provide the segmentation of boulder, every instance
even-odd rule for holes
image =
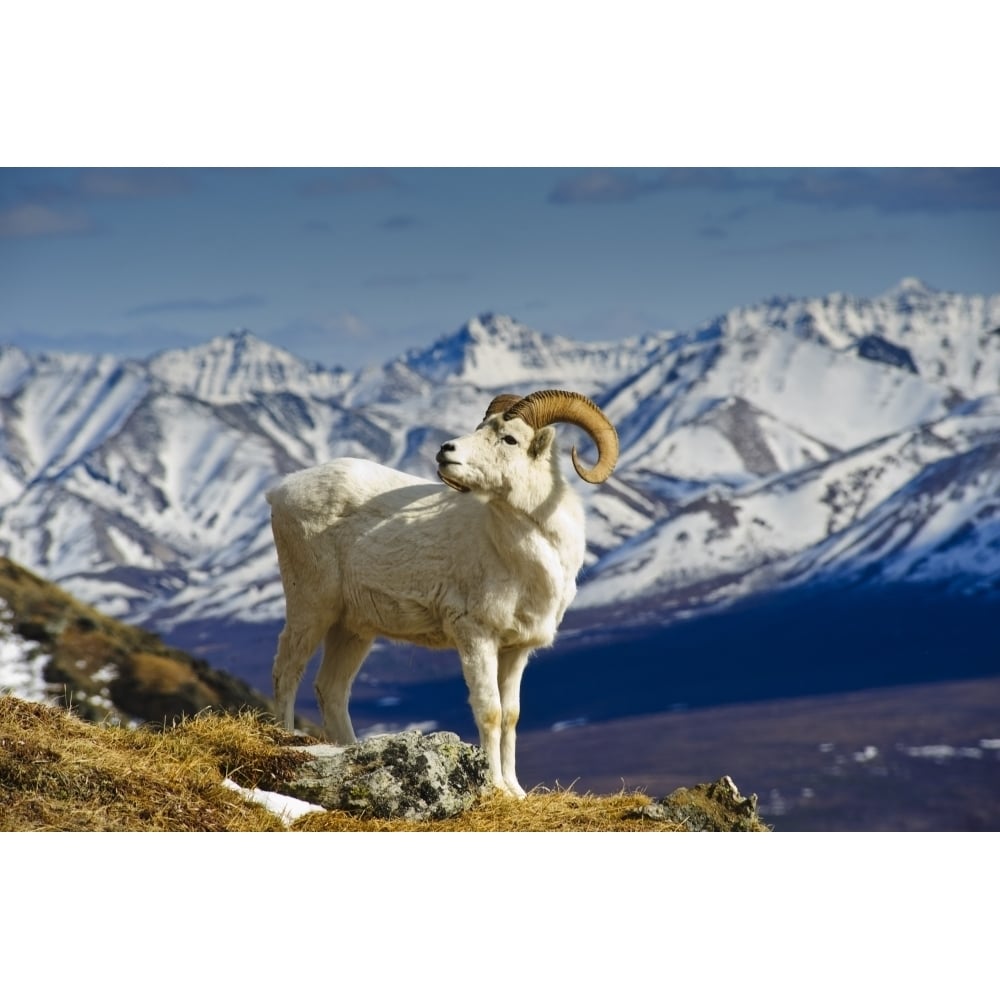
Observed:
[[[462,742],[455,733],[441,732],[424,735],[417,732],[377,735],[350,746],[322,744],[297,748],[310,756],[291,778],[274,783],[272,790],[322,806],[362,816],[386,819],[441,819],[458,815],[475,803],[488,788],[486,758],[481,749]]]
[[[692,832],[764,832],[769,829],[760,819],[757,810],[757,797],[754,793],[747,798],[741,795],[731,777],[724,776],[715,782],[695,785],[692,789],[680,788],[664,798],[628,813],[630,817],[677,824]]]

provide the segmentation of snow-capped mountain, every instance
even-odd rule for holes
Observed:
[[[253,336],[249,331],[242,330],[192,349],[164,351],[151,358],[147,366],[150,375],[171,391],[217,404],[241,401],[263,394],[279,393],[292,384],[300,393],[321,398],[334,398],[340,395],[351,377],[341,369],[330,371],[314,363],[308,363]]]
[[[634,338],[619,343],[597,344],[577,343],[562,337],[540,334],[508,317],[486,314],[470,320],[458,333],[440,339],[427,349],[409,351],[404,359],[406,365],[433,384],[469,383],[484,389],[503,391],[530,391],[539,378],[545,379],[556,373],[567,383],[579,387],[577,391],[592,394],[636,370],[637,365],[654,353],[659,342],[657,337]]]
[[[970,594],[995,590],[1000,582],[1000,397],[994,394],[941,419],[911,427],[826,460],[808,464],[787,475],[772,475],[731,489],[719,485],[701,493],[609,553],[592,568],[575,606],[611,608],[617,600],[636,619],[631,600],[660,598],[645,614],[646,621],[660,619],[668,608],[688,609],[818,578],[891,582],[936,581]]]
[[[622,453],[615,475],[600,489],[578,486],[588,508],[589,553],[576,605],[590,623],[656,622],[746,595],[817,580],[938,581],[961,593],[987,593],[1000,587],[1000,297],[937,292],[910,278],[879,298],[775,299],[732,311],[693,331],[664,331],[613,344],[580,343],[534,331],[505,316],[481,316],[428,347],[356,373],[323,369],[241,331],[192,349],[164,352],[146,361],[0,349],[0,552],[51,578],[102,610],[168,633],[181,622],[280,622],[284,611],[263,491],[284,472],[344,455],[363,456],[432,478],[439,443],[476,426],[492,394],[562,386],[596,397],[620,430]],[[563,428],[565,451],[577,432]]]

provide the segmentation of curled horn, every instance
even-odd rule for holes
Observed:
[[[502,394],[495,397],[489,405],[483,420],[488,419],[496,414],[505,412],[509,409],[516,403],[521,400],[521,396],[514,394]]]
[[[572,461],[578,475],[588,483],[599,484],[605,481],[614,469],[619,453],[619,446],[617,433],[613,425],[594,402],[581,394],[565,390],[539,390],[515,401],[504,413],[505,420],[519,417],[535,429],[557,422],[571,423],[581,428],[592,438],[598,449],[598,459],[592,469],[580,464],[575,446],[572,451]],[[505,397],[497,397],[492,406]]]

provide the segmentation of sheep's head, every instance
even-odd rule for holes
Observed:
[[[490,403],[483,421],[473,434],[445,443],[437,455],[439,477],[448,485],[459,491],[475,490],[503,494],[518,484],[538,481],[540,469],[551,468],[555,433],[552,424],[562,422],[572,423],[586,431],[598,448],[598,460],[591,468],[582,464],[574,447],[572,454],[573,466],[584,481],[595,484],[603,483],[612,472],[618,457],[618,440],[615,428],[595,403],[581,394],[564,390],[541,390],[524,397],[508,394],[498,396]]]

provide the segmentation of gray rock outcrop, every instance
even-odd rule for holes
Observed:
[[[475,803],[488,788],[486,758],[481,749],[462,742],[455,733],[441,732],[423,735],[416,731],[375,736],[350,746],[314,745],[299,748],[310,757],[291,778],[276,784],[271,789],[327,808],[345,811],[356,815],[386,819],[441,819],[458,815]]]
[[[695,785],[692,789],[680,788],[664,798],[639,808],[628,815],[632,817],[677,824],[692,832],[763,832],[769,830],[757,813],[757,795],[742,796],[731,777],[725,776],[714,782]]]

